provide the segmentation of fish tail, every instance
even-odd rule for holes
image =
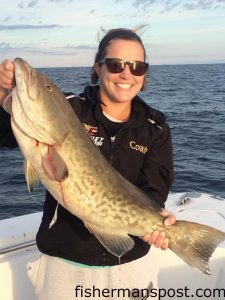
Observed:
[[[184,221],[177,221],[174,225],[168,228],[168,235],[170,240],[169,244],[169,248],[189,265],[198,269],[203,273],[211,275],[211,273],[208,265],[209,259],[218,245],[225,240],[225,232],[216,229],[208,226],[196,223]]]

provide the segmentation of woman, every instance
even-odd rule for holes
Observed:
[[[143,88],[145,84],[147,68],[145,48],[140,38],[134,31],[126,29],[113,29],[104,36],[99,45],[91,75],[92,84],[96,84],[99,80],[99,85],[85,87],[84,92],[77,97],[72,93],[65,93],[75,112],[102,153],[114,167],[118,171],[126,178],[145,192],[163,208],[171,186],[173,177],[173,167],[170,131],[163,114],[147,106],[137,95]],[[123,255],[119,263],[117,258],[105,250],[95,237],[85,228],[84,224],[61,206],[56,210],[57,202],[47,191],[43,217],[37,236],[37,245],[43,256],[30,265],[29,273],[34,283],[38,299],[94,299],[103,299],[102,290],[109,289],[108,299],[129,299],[130,295],[118,295],[118,289],[144,289],[152,286],[156,287],[157,282],[155,267],[151,267],[153,262],[149,250],[151,244],[162,249],[168,249],[168,242],[164,232],[155,232],[145,235],[142,240],[136,236],[134,249]],[[8,92],[14,85],[14,63],[8,60],[0,64],[0,99],[1,105]],[[9,116],[2,108],[0,126],[0,147],[14,148],[16,144],[9,123]],[[172,225],[175,221],[175,217],[164,209],[162,213],[166,218],[165,225]],[[53,226],[49,229],[50,224],[56,211],[58,219]]]

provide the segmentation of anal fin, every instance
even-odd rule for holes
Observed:
[[[119,231],[110,231],[110,229],[101,228],[92,224],[85,223],[86,227],[88,228],[90,232],[94,234],[95,236],[99,241],[109,252],[118,257],[120,257],[127,252],[133,248],[134,244],[134,240],[126,233]]]

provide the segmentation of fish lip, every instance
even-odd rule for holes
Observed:
[[[35,92],[32,92],[32,89],[34,85],[35,87],[36,77],[36,71],[30,66],[28,62],[19,57],[18,57],[14,59],[15,72],[16,82],[17,83],[21,82],[21,79],[24,83],[24,88],[28,89],[27,90],[27,93],[29,97],[30,100],[35,100],[36,97],[32,96],[39,93],[38,89],[37,88]],[[21,84],[17,84],[16,83],[19,97],[20,99],[20,89],[17,87]]]
[[[14,62],[15,68],[19,68],[25,70],[27,70],[29,73],[30,68],[29,64],[24,60],[22,58],[18,57],[16,58],[15,58],[13,62]]]
[[[22,63],[25,62],[22,58],[18,57],[17,56],[14,60],[14,62],[18,63]]]
[[[16,82],[18,81],[22,73],[24,78],[25,76],[25,82],[27,83],[30,78],[30,74],[31,70],[29,65],[26,61],[19,57],[18,57],[14,59],[15,72]]]

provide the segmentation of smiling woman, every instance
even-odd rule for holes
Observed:
[[[103,111],[104,111],[111,116],[122,121],[126,121],[129,119],[131,110],[131,102],[132,100],[142,88],[144,83],[144,78],[145,72],[138,76],[133,74],[132,70],[129,65],[124,63],[124,68],[119,69],[117,73],[111,71],[110,67],[108,67],[107,61],[109,58],[112,62],[112,58],[117,59],[121,59],[127,61],[139,61],[144,63],[144,52],[142,46],[138,42],[134,41],[118,40],[113,40],[110,44],[107,49],[106,56],[106,64],[101,61],[95,64],[95,70],[98,75],[100,82],[100,90],[99,90],[102,102],[103,102]]]
[[[95,58],[95,64],[92,69],[92,82],[96,83],[99,79],[100,83],[100,87],[99,91],[103,105],[102,108],[108,115],[121,121],[126,121],[129,119],[131,111],[131,101],[144,86],[145,76],[148,66],[146,62],[146,56],[145,49],[139,36],[134,31],[127,31],[125,34],[121,29],[121,33],[116,30],[111,30],[102,40],[99,45],[99,48]]]
[[[70,300],[74,299],[74,287],[82,284],[84,288],[92,286],[102,289],[122,288],[131,290],[135,288],[142,289],[146,288],[150,285],[157,286],[157,268],[150,252],[150,244],[164,250],[168,248],[169,241],[164,232],[155,231],[155,227],[143,229],[143,237],[133,237],[131,244],[127,244],[127,231],[124,237],[124,227],[121,223],[121,218],[132,225],[138,210],[132,206],[130,211],[127,205],[119,209],[112,208],[111,204],[121,197],[112,196],[111,191],[115,193],[117,189],[107,188],[112,179],[107,170],[113,171],[118,177],[118,185],[124,191],[122,176],[141,190],[141,195],[145,194],[147,206],[151,207],[151,203],[157,202],[159,210],[164,207],[173,179],[173,160],[170,130],[163,113],[151,108],[137,95],[143,88],[148,67],[145,49],[139,36],[133,30],[120,28],[109,31],[101,40],[92,70],[91,79],[95,85],[86,86],[79,96],[69,93],[65,94],[74,111],[95,144],[110,164],[105,169],[100,167],[100,160],[92,156],[88,146],[81,151],[84,158],[82,165],[85,170],[82,174],[76,170],[75,178],[84,178],[76,184],[72,185],[76,195],[81,194],[83,200],[93,208],[91,227],[96,228],[103,244],[90,232],[82,221],[57,202],[55,198],[47,190],[42,221],[37,236],[37,245],[42,254],[40,258],[33,263],[29,264],[29,273],[34,283],[37,295],[40,300],[47,299]],[[14,63],[8,60],[0,64],[0,103],[3,103],[8,92],[14,85],[15,74]],[[9,115],[1,108],[0,129],[0,147],[15,148],[15,140],[9,124]],[[167,211],[162,209],[161,214],[166,218],[164,222],[165,226],[175,223],[175,217]],[[58,109],[56,118],[60,124],[60,130],[66,127],[65,112]],[[96,223],[96,217],[100,211],[104,212],[106,228],[99,228],[98,224],[104,221]],[[54,150],[54,155],[60,154],[60,143],[50,145]],[[111,251],[117,245],[126,249],[123,254]],[[119,223],[122,228],[115,232],[111,224],[120,219]],[[49,160],[50,167],[54,165],[54,170],[58,171],[58,160]],[[135,192],[135,200],[140,206],[144,204]],[[80,161],[78,157],[69,160],[73,166]],[[72,148],[77,155],[76,147],[81,148],[82,140]],[[65,182],[59,178],[62,190]],[[101,244],[111,245],[105,249]],[[69,200],[63,192],[65,202]],[[126,214],[119,219],[118,214]],[[37,81],[30,81],[39,86]],[[19,90],[19,79],[16,83]],[[127,197],[121,196],[125,202]],[[112,211],[115,217],[112,221]],[[127,245],[133,246],[127,250]],[[76,131],[78,138],[80,132]]]

